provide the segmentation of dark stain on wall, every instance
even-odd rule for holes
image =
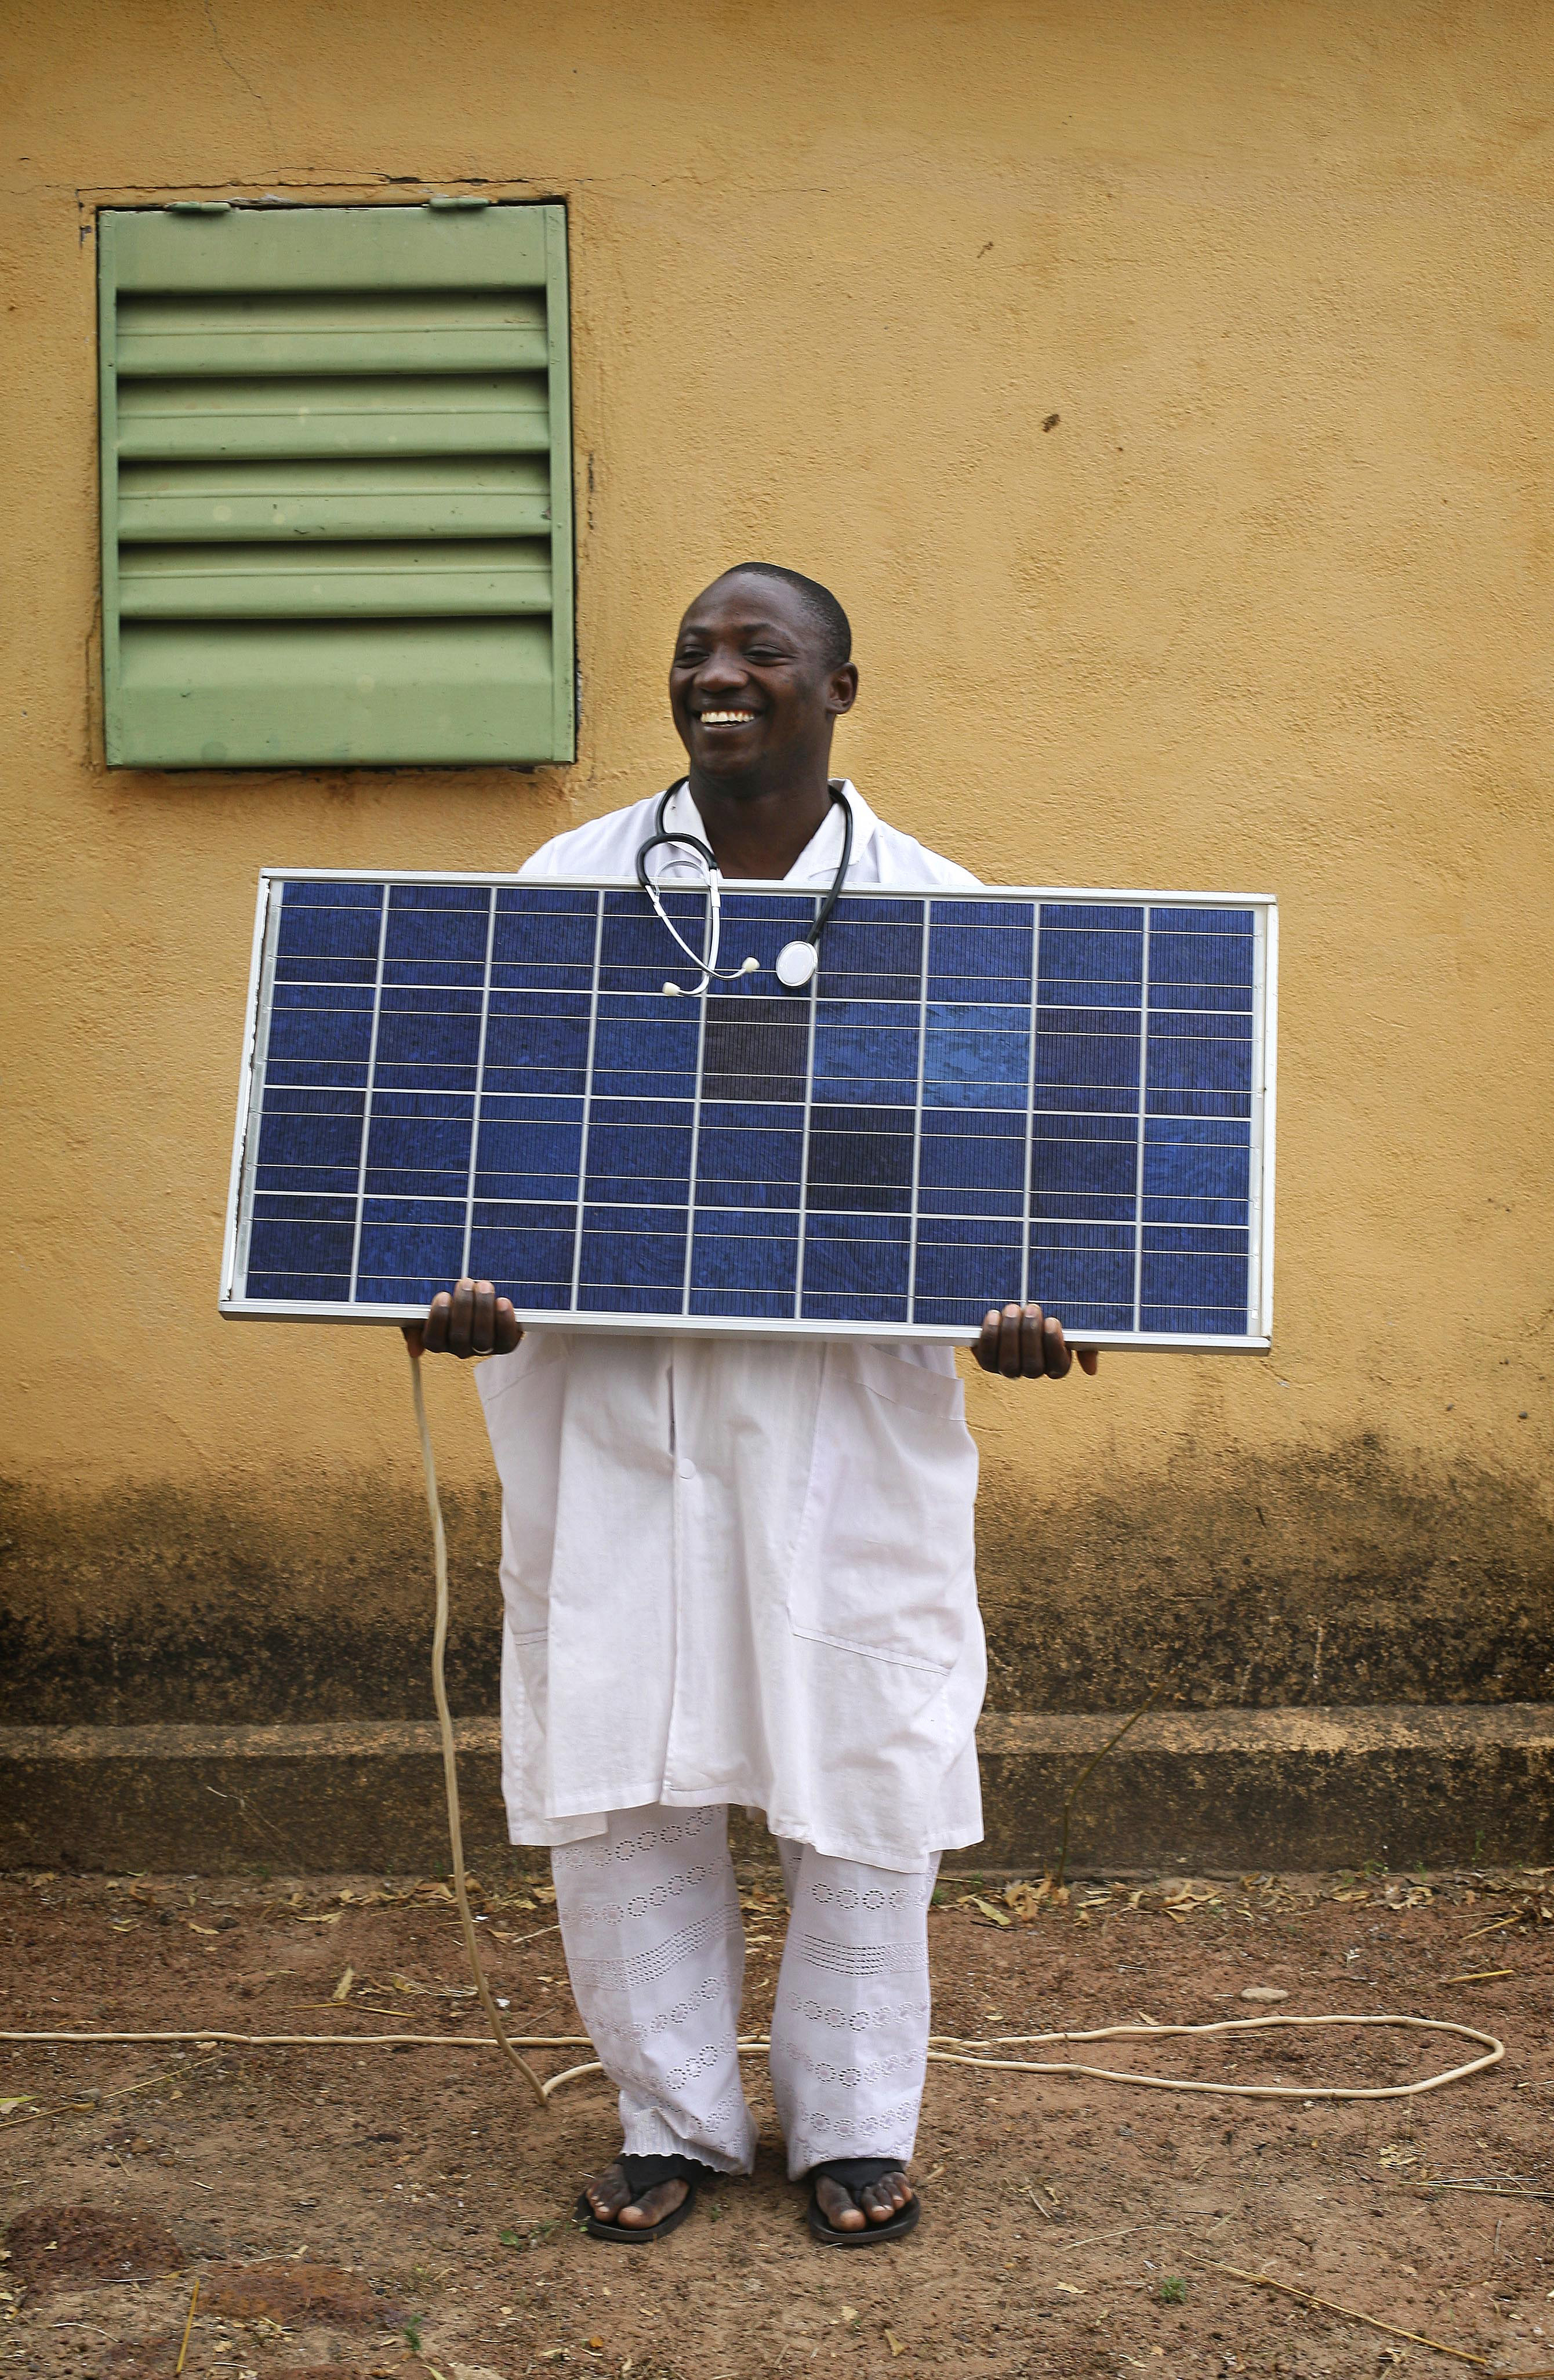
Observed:
[[[1326,1452],[1104,1488],[1067,1510],[1038,1502],[989,1465],[981,1507],[981,1579],[990,1653],[989,1706],[1013,1711],[1129,1709],[1161,1680],[1167,1706],[1554,1700],[1554,1535],[1527,1485],[1465,1465],[1435,1472],[1367,1438]],[[0,1498],[0,1724],[257,1721],[427,1717],[432,1581],[424,1505],[377,1480],[300,1479],[267,1500],[173,1488],[56,1499],[14,1486]],[[445,1497],[454,1580],[449,1683],[455,1708],[474,1716],[496,1709],[499,1674],[498,1505],[495,1488]]]

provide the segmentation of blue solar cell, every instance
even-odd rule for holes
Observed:
[[[1087,1249],[1132,1252],[1135,1245],[1136,1232],[1133,1222],[1084,1222],[1047,1220],[1032,1223],[1031,1248],[1052,1251]]]
[[[1150,1092],[1177,1091],[1249,1093],[1252,1080],[1252,1046],[1250,1041],[1221,1038],[1163,1037],[1151,1033],[1148,1043],[1147,1081]]]
[[[393,1086],[414,1087],[414,1080],[406,1081],[407,1073],[429,1080],[446,1079],[446,1069],[467,1071],[472,1080],[480,1051],[480,1022],[478,1013],[467,1015],[390,1012],[386,1009],[380,1014],[374,1070]]]
[[[1065,1301],[1131,1305],[1134,1289],[1134,1260],[1131,1252],[1032,1250],[1029,1264],[1029,1295],[1046,1306],[1061,1307]]]
[[[370,953],[359,955],[324,955],[310,950],[286,951],[284,947],[277,952],[274,980],[277,987],[291,983],[310,984],[322,987],[366,986],[370,993],[377,976],[376,940],[374,933]]]
[[[1030,925],[1014,929],[988,926],[960,929],[936,921],[930,929],[929,953],[929,974],[968,978],[977,985],[993,978],[1023,986],[1027,998],[1030,984],[1033,939]]]
[[[260,1168],[294,1167],[348,1169],[353,1177],[360,1162],[361,1117],[267,1111],[261,1121],[257,1156]]]
[[[917,1327],[927,1329],[943,1327],[972,1333],[979,1328],[989,1303],[979,1297],[929,1297],[918,1294],[914,1300],[912,1319]]]
[[[548,1197],[537,1197],[529,1200],[487,1199],[478,1196],[471,1209],[474,1226],[479,1230],[565,1232],[571,1237],[577,1223],[577,1206],[575,1198],[558,1199],[553,1193]]]
[[[1248,1262],[1244,1256],[1172,1253],[1163,1254],[1146,1251],[1141,1261],[1141,1292],[1143,1302],[1154,1305],[1173,1305],[1199,1307],[1237,1307],[1245,1314]]]
[[[920,1318],[924,1301],[963,1297],[977,1309],[977,1319],[991,1305],[1021,1297],[1022,1257],[1017,1237],[1011,1246],[925,1245],[919,1243],[916,1270],[914,1310]]]
[[[794,1318],[795,1302],[791,1286],[779,1291],[725,1290],[701,1288],[692,1284],[687,1311],[694,1316],[783,1321]]]
[[[1218,986],[1167,982],[1152,979],[1148,998],[1153,1030],[1155,1017],[1169,1013],[1183,1018],[1218,1014],[1225,1015],[1243,1014],[1250,1020],[1255,1003],[1252,986]],[[1164,1029],[1194,1029],[1184,1024]]]
[[[1134,1196],[1091,1191],[1071,1193],[1042,1191],[1031,1195],[1032,1221],[1095,1220],[1116,1224],[1130,1221],[1135,1217],[1136,1202]]]
[[[798,1243],[796,1229],[781,1237],[759,1232],[738,1236],[727,1232],[710,1232],[698,1228],[693,1239],[691,1279],[693,1289],[736,1291],[742,1289],[789,1293],[789,1311],[797,1274]]]
[[[490,1279],[518,1305],[542,1304],[550,1306],[569,1302],[573,1264],[574,1232],[571,1209],[564,1228],[547,1229],[516,1219],[488,1227],[478,1223],[471,1232],[470,1261],[476,1278]],[[565,1296],[538,1296],[540,1289],[565,1291]]]
[[[1182,1252],[1228,1256],[1246,1256],[1251,1243],[1244,1213],[1240,1223],[1173,1220],[1163,1222],[1146,1218],[1142,1234],[1143,1248],[1147,1252],[1160,1253]]]
[[[385,958],[400,961],[465,962],[483,966],[490,931],[490,919],[486,911],[409,909],[391,907],[385,940]]]
[[[358,1279],[411,1275],[433,1278],[444,1287],[460,1274],[465,1228],[461,1220],[443,1225],[421,1221],[362,1223],[358,1268]]]
[[[1220,935],[1231,934],[1252,938],[1257,929],[1254,911],[1244,909],[1226,910],[1208,907],[1183,907],[1157,906],[1150,910],[1151,933],[1184,932]]]
[[[1138,1326],[1142,1331],[1201,1335],[1247,1335],[1248,1326],[1244,1305],[1223,1308],[1174,1307],[1146,1305],[1141,1307]]]
[[[1048,1030],[1038,1026],[1034,1060],[1034,1081],[1038,1087],[1057,1086],[1076,1089],[1137,1091],[1140,1053],[1138,1037],[1099,1033],[1082,1035]]]
[[[247,1293],[305,1305],[350,1300],[378,1306],[422,1303],[467,1261],[536,1314],[584,1313],[778,1322],[908,1327],[929,1329],[975,1329],[988,1306],[1029,1288],[1074,1329],[1134,1330],[1135,1284],[1146,1330],[1244,1337],[1257,1155],[1251,1148],[1257,913],[1174,902],[1150,911],[1098,898],[1041,904],[1021,896],[848,893],[821,938],[819,975],[809,989],[782,990],[770,972],[779,949],[817,915],[815,892],[726,892],[722,964],[755,955],[759,969],[678,1002],[661,986],[698,981],[637,890],[444,882],[339,885],[287,882],[266,963],[261,1111],[245,1162]],[[706,894],[670,888],[665,903],[693,945],[707,932]]]
[[[1142,935],[1145,916],[1142,907],[1126,904],[1044,901],[1040,908],[1040,929],[1044,941],[1048,934],[1067,931],[1095,931]]]
[[[1151,1116],[1174,1118],[1215,1118],[1226,1120],[1250,1117],[1251,1099],[1248,1093],[1177,1090],[1151,1087],[1147,1094],[1147,1111]]]
[[[698,1198],[715,1204],[752,1204],[750,1187],[784,1195],[775,1203],[796,1205],[803,1172],[804,1138],[801,1120],[782,1130],[753,1119],[771,1116],[771,1111],[754,1111],[752,1121],[711,1120],[704,1107],[697,1145]]]
[[[268,1046],[268,1072],[289,1065],[366,1062],[372,1044],[372,1015],[334,1009],[310,1008],[305,1011],[276,1009],[272,1017]]]
[[[908,1318],[905,1291],[894,1295],[873,1295],[853,1288],[839,1290],[811,1288],[807,1281],[801,1297],[801,1314],[805,1320],[839,1323],[890,1324],[904,1323]]]
[[[1035,1196],[1051,1193],[1079,1194],[1089,1191],[1130,1197],[1135,1193],[1137,1162],[1135,1146],[1131,1141],[1032,1137],[1030,1182]]]
[[[926,1118],[919,1156],[919,1187],[925,1189],[979,1189],[1018,1192],[1025,1188],[1026,1154],[1025,1134],[964,1137],[926,1130]]]
[[[1135,1326],[1132,1303],[1105,1304],[1068,1298],[1053,1298],[1043,1310],[1056,1316],[1069,1335],[1090,1330],[1131,1331]]]
[[[665,1287],[684,1282],[686,1231],[683,1214],[676,1229],[673,1210],[647,1208],[637,1209],[628,1220],[647,1225],[655,1215],[663,1219],[658,1228],[627,1229],[610,1210],[591,1207],[585,1208],[581,1244],[581,1281],[589,1287]]]
[[[1245,1199],[1179,1198],[1146,1198],[1143,1203],[1143,1220],[1148,1224],[1162,1226],[1208,1226],[1239,1228],[1247,1225],[1250,1212],[1249,1203]]]
[[[1149,970],[1151,984],[1252,986],[1255,943],[1248,938],[1206,934],[1151,933],[1149,948]]]
[[[367,1163],[370,1169],[411,1168],[466,1173],[468,1168],[473,1120],[384,1115],[376,1105],[368,1135]]]
[[[365,1196],[362,1208],[364,1224],[402,1227],[423,1226],[456,1229],[462,1234],[466,1206],[461,1181],[458,1195],[452,1196],[445,1192],[402,1189]]]
[[[1086,983],[1104,988],[1119,1004],[1126,1004],[1130,990],[1135,1005],[1141,997],[1143,976],[1143,933],[1054,930],[1044,919],[1038,945],[1038,983],[1044,992],[1060,986],[1062,1000],[1080,1002],[1085,997],[1075,987]]]
[[[367,1305],[426,1307],[438,1293],[451,1286],[445,1271],[424,1274],[358,1274],[356,1287],[355,1303]]]
[[[298,878],[286,880],[284,889],[283,912],[307,908],[366,908],[381,913],[384,892],[383,882],[352,882]]]
[[[254,1195],[252,1220],[326,1222],[346,1223],[354,1229],[357,1203],[354,1188],[349,1195],[287,1192],[272,1194],[260,1190]]]
[[[385,957],[382,969],[385,1004],[407,1005],[404,1002],[391,1000],[392,993],[401,989],[411,988],[467,991],[474,994],[478,1005],[485,978],[484,959],[463,961],[423,959],[396,959]]]
[[[1162,1141],[1151,1138],[1145,1146],[1143,1187],[1147,1197],[1207,1197],[1244,1199],[1249,1196],[1251,1155],[1249,1147],[1219,1147]]]
[[[249,1265],[255,1270],[311,1274],[349,1281],[355,1228],[354,1216],[346,1222],[334,1223],[303,1219],[254,1220],[250,1232]]]

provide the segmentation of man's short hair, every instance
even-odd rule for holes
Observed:
[[[780,580],[793,589],[821,637],[823,666],[830,672],[839,668],[850,661],[853,649],[849,618],[836,597],[822,584],[792,569],[766,562],[755,561],[735,565],[720,575],[722,579],[735,576],[757,575]]]

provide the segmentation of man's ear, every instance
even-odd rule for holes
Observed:
[[[850,710],[856,701],[858,686],[858,672],[856,664],[850,662],[832,673],[829,682],[828,708],[838,716]]]

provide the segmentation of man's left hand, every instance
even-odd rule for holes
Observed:
[[[1061,1378],[1069,1373],[1076,1353],[1067,1347],[1061,1323],[1056,1317],[1045,1317],[1038,1304],[1009,1304],[1001,1310],[991,1307],[986,1316],[974,1351],[980,1368],[1011,1378]],[[1078,1363],[1083,1373],[1093,1377],[1099,1366],[1099,1350],[1077,1350]]]

